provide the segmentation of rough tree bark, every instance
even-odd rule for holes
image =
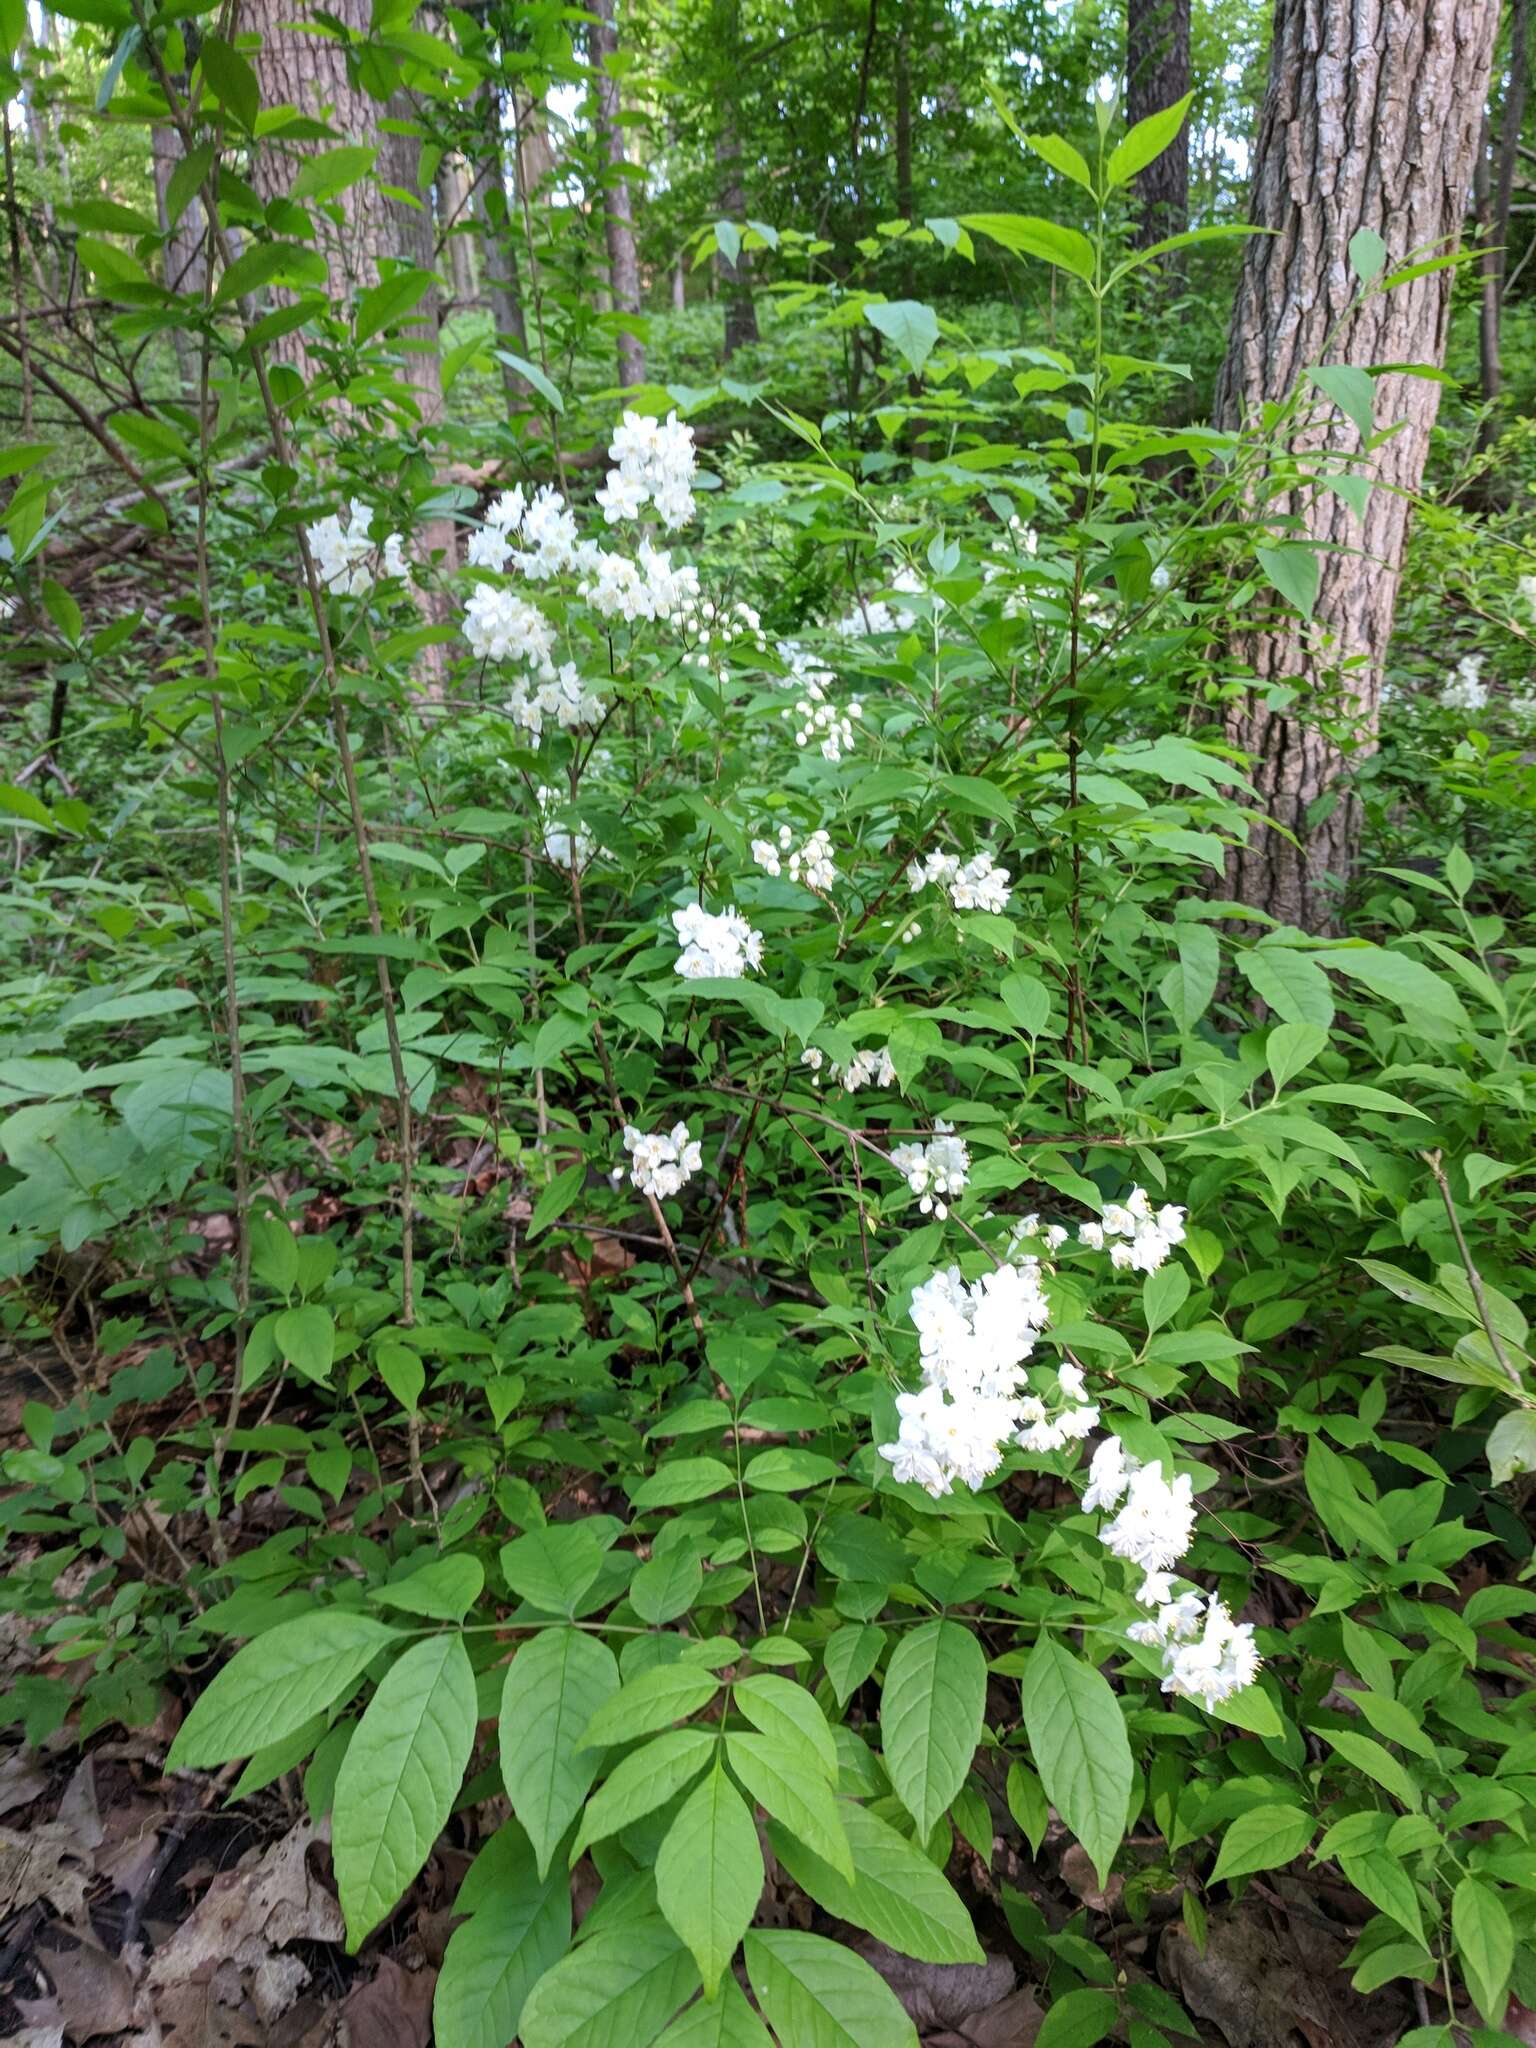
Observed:
[[[305,33],[292,0],[248,0],[241,25],[259,31],[262,41],[254,61],[264,105],[291,104],[307,114],[324,114],[347,141],[377,148],[374,175],[339,194],[340,226],[334,231],[315,213],[319,243],[329,263],[332,300],[343,307],[378,279],[384,258],[399,259],[431,272],[435,267],[434,228],[430,200],[416,207],[388,198],[383,187],[419,192],[420,142],[415,136],[387,131],[381,121],[409,121],[412,109],[402,95],[381,106],[349,81],[343,49],[325,36]],[[429,291],[403,332],[405,372],[427,424],[441,417],[442,399],[437,337],[438,294]],[[294,176],[295,159],[335,145],[329,141],[258,147],[251,165],[251,181],[264,204],[285,195]],[[328,0],[327,10],[358,36],[366,36],[371,21],[368,0]],[[272,343],[270,352],[306,374],[311,365],[301,329]]]
[[[469,167],[458,154],[445,154],[439,165],[435,182],[438,205],[438,236],[450,279],[454,309],[459,310],[479,304],[475,262],[475,238],[472,232],[474,212]]]
[[[1530,0],[1513,0],[1509,12],[1509,61],[1497,141],[1490,162],[1485,151],[1480,157],[1481,182],[1478,215],[1485,237],[1480,353],[1482,396],[1490,400],[1498,396],[1502,383],[1500,335],[1507,268],[1507,251],[1512,205],[1529,81]]]
[[[722,217],[742,223],[746,206],[733,82],[738,75],[741,58],[740,0],[714,0],[712,11],[713,40],[717,62],[722,66],[719,123],[714,150],[718,179],[719,204]],[[752,293],[750,256],[744,251],[733,261],[721,250],[715,258],[715,272],[724,308],[723,359],[729,361],[739,347],[756,343],[761,337]]]
[[[1131,125],[1178,102],[1190,89],[1190,0],[1128,0],[1126,47],[1127,69],[1127,119]],[[1187,229],[1189,217],[1189,129],[1186,121],[1174,143],[1137,176],[1134,187],[1139,209],[1137,241],[1143,248]]]
[[[478,226],[479,265],[485,296],[497,341],[526,359],[528,346],[516,251],[520,225],[514,217],[507,189],[501,94],[488,78],[478,89],[477,102],[481,116],[480,138],[476,146],[478,163],[474,186],[474,204]],[[501,365],[503,386],[510,412],[524,412],[527,385],[515,370],[505,364]]]
[[[1283,399],[1324,352],[1335,363],[1442,363],[1452,274],[1442,269],[1351,307],[1359,289],[1347,261],[1350,239],[1364,226],[1380,235],[1394,263],[1427,248],[1454,246],[1466,209],[1497,23],[1498,0],[1277,0],[1268,83],[1257,134],[1250,220],[1271,232],[1248,241],[1214,411],[1227,428],[1252,419],[1263,401]],[[1235,637],[1233,652],[1256,676],[1258,688],[1229,718],[1229,737],[1252,758],[1260,808],[1298,838],[1298,846],[1257,818],[1228,875],[1230,893],[1291,925],[1324,930],[1354,853],[1359,803],[1343,781],[1344,755],[1320,730],[1305,692],[1338,688],[1367,748],[1374,743],[1383,663],[1391,630],[1411,495],[1420,485],[1440,388],[1431,380],[1391,373],[1378,380],[1376,422],[1404,424],[1370,458],[1374,481],[1363,522],[1331,491],[1272,499],[1271,511],[1296,515],[1320,547],[1320,587],[1311,627],[1280,611]],[[1358,449],[1359,434],[1328,407],[1300,446]],[[1304,693],[1290,714],[1264,708],[1258,692],[1277,681],[1301,684]]]
[[[620,116],[620,87],[610,61],[617,55],[618,43],[613,0],[590,0],[589,53],[593,70],[597,113],[596,126],[605,172],[603,182],[604,223],[612,304],[615,313],[639,316],[641,309],[640,275],[633,220],[633,199]],[[621,327],[617,339],[619,382],[626,387],[645,382],[645,351],[639,338]]]

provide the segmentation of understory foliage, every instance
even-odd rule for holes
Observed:
[[[1105,340],[1148,263],[1116,253],[1114,201],[1179,127],[1179,108],[1118,138],[1106,108],[1093,164],[1053,137],[1037,153],[1089,192],[1097,233],[991,213],[911,229],[959,265],[984,241],[1079,295],[1089,348],[980,344],[921,302],[850,291],[793,313],[817,336],[867,327],[887,351],[863,411],[807,416],[762,386],[644,388],[583,417],[533,364],[520,441],[489,488],[440,479],[392,415],[409,288],[386,278],[346,322],[328,309],[241,310],[280,270],[214,271],[199,307],[121,277],[121,322],[194,327],[213,402],[163,402],[145,473],[192,565],[146,670],[141,617],[94,623],[49,575],[46,451],[11,458],[9,581],[32,651],[91,708],[72,783],[17,782],[0,1007],[0,1264],[6,1329],[41,1359],[23,1447],[5,1451],[6,1607],[32,1627],[36,1662],[5,1706],[30,1743],[185,1708],[170,1767],[230,1773],[241,1798],[298,1771],[310,1814],[327,1817],[351,1945],[384,1927],[447,1827],[477,1843],[436,1994],[439,2048],[767,2041],[897,2048],[916,2034],[886,1982],[843,1942],[758,1919],[768,1853],[817,1913],[931,1964],[983,1957],[953,1851],[1065,1829],[1139,1922],[1181,1915],[1195,1943],[1230,1891],[1289,1865],[1356,1898],[1355,1986],[1422,1990],[1420,2044],[1496,2039],[1511,1994],[1536,2005],[1536,1751],[1528,1506],[1536,1405],[1526,1314],[1536,989],[1514,567],[1489,592],[1457,686],[1400,690],[1366,775],[1374,854],[1336,936],[1304,936],[1224,897],[1225,850],[1253,827],[1246,765],[1221,743],[1231,622],[1316,590],[1316,559],[1262,517],[1306,409],[1361,398],[1325,365],[1257,438],[1150,426],[1176,375]],[[1191,2029],[1176,2000],[1003,1881],[989,1899],[1046,1990],[1046,2043],[1165,2042]],[[298,311],[316,367],[310,385],[266,360]],[[712,435],[712,415],[755,399],[753,445]],[[596,1901],[573,1930],[571,1870],[586,1858]],[[1361,291],[1392,288],[1368,245],[1354,252]],[[1364,462],[1315,487],[1368,489]]]

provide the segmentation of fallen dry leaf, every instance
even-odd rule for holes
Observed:
[[[917,2027],[958,2027],[971,2017],[996,2004],[1013,1990],[1016,1980],[1015,1968],[1006,1957],[992,1957],[982,1964],[935,1964],[916,1961],[867,1936],[857,1944],[857,1951],[884,1978]]]
[[[85,1891],[91,1875],[90,1851],[82,1846],[70,1828],[55,1821],[31,1827],[23,1834],[0,1827],[0,1917],[44,1899],[64,1918],[76,1923],[83,1920]]]
[[[355,1986],[341,2005],[336,2048],[427,2048],[431,2040],[431,2015],[436,1973],[427,1969],[413,1974],[403,1969],[392,1958],[385,1957],[372,1980]]]
[[[193,1911],[151,1960],[146,1981],[155,1990],[200,1977],[209,1966],[234,1965],[237,1969],[254,1970],[278,1950],[297,1940],[337,1944],[344,1940],[344,1923],[335,1898],[312,1874],[306,1857],[311,1844],[328,1837],[328,1829],[300,1824],[256,1861],[216,1876]]]
[[[103,2035],[120,2033],[134,2022],[136,1996],[134,1981],[128,1967],[93,1944],[83,1943],[71,1949],[40,1950],[37,1958],[54,1985],[54,2006],[68,2036],[81,2043]]]
[[[20,1749],[9,1754],[0,1765],[0,1816],[30,1804],[48,1790],[50,1775],[38,1753],[27,1749]]]

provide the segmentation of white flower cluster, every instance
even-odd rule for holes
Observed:
[[[476,585],[465,607],[463,629],[470,650],[477,658],[496,662],[509,661],[544,670],[551,669],[555,629],[539,608],[507,588],[481,583]]]
[[[762,958],[762,937],[734,907],[718,914],[709,914],[696,902],[670,914],[681,951],[675,965],[676,973],[687,979],[743,977],[749,968],[759,968]]]
[[[689,623],[703,645],[718,648],[746,642],[760,652],[766,652],[768,644],[759,612],[746,601],[718,601],[702,596],[689,615]]]
[[[934,883],[947,891],[955,909],[1000,912],[1006,909],[1011,894],[1009,873],[983,852],[962,863],[958,856],[931,850],[923,860],[911,862],[905,872],[913,894]]]
[[[648,502],[653,505],[662,524],[669,529],[686,525],[696,510],[691,486],[697,463],[692,429],[678,421],[675,411],[663,422],[626,410],[607,451],[615,466],[595,498],[609,524],[639,517]]]
[[[1439,697],[1440,708],[1456,711],[1477,712],[1486,706],[1489,694],[1488,685],[1480,679],[1484,658],[1478,654],[1468,654],[1459,661],[1452,678],[1443,685]]]
[[[1008,1256],[1013,1257],[1025,1243],[1038,1239],[1043,1243],[1048,1253],[1053,1254],[1068,1242],[1071,1234],[1067,1228],[1058,1224],[1047,1225],[1042,1228],[1038,1214],[1030,1213],[1013,1224],[1008,1247]]]
[[[787,864],[790,879],[803,882],[810,890],[828,891],[837,879],[830,835],[825,829],[817,828],[800,847],[794,846],[791,827],[779,826],[775,841],[756,839],[751,842],[752,856],[757,865],[771,876],[779,877]]]
[[[369,536],[375,513],[365,501],[354,497],[349,504],[345,528],[339,516],[332,513],[306,529],[306,537],[318,576],[327,590],[351,597],[367,596],[377,578],[404,578],[408,572],[400,533],[391,533],[379,544]]]
[[[846,615],[833,624],[832,631],[840,637],[847,639],[909,631],[916,621],[916,614],[906,607],[892,605],[883,600],[867,601],[860,599]],[[923,586],[913,569],[904,568],[891,579],[891,590],[910,595],[921,594]]]
[[[580,593],[603,618],[622,618],[625,622],[666,620],[686,616],[699,601],[698,571],[688,564],[673,568],[669,552],[656,549],[649,540],[641,539],[636,559],[590,547],[582,550]]]
[[[850,1094],[865,1086],[887,1087],[896,1085],[898,1077],[887,1047],[860,1049],[846,1065],[829,1063],[820,1048],[810,1046],[802,1054],[800,1063],[811,1070],[814,1085],[820,1087],[822,1070],[826,1068],[832,1080]]]
[[[624,1125],[623,1144],[630,1157],[628,1172],[632,1184],[644,1194],[659,1200],[678,1194],[702,1163],[700,1141],[690,1140],[688,1123],[679,1121],[670,1132],[644,1134],[634,1125]],[[626,1169],[622,1163],[612,1169],[611,1177],[616,1183],[623,1178]]]
[[[1097,1251],[1108,1247],[1113,1267],[1148,1274],[1163,1266],[1173,1247],[1184,1240],[1186,1211],[1178,1205],[1166,1205],[1154,1213],[1145,1190],[1136,1186],[1124,1203],[1107,1203],[1100,1219],[1083,1223],[1078,1230],[1078,1243]]]
[[[1188,1474],[1165,1480],[1161,1460],[1144,1464],[1126,1451],[1119,1437],[1110,1436],[1094,1451],[1083,1501],[1084,1510],[1118,1510],[1099,1536],[1111,1553],[1137,1566],[1145,1575],[1136,1596],[1139,1603],[1155,1610],[1151,1618],[1130,1625],[1129,1639],[1164,1650],[1164,1691],[1215,1705],[1251,1683],[1261,1665],[1251,1624],[1235,1622],[1220,1598],[1190,1590],[1175,1594],[1171,1572],[1191,1543],[1196,1513]]]
[[[839,712],[835,706],[825,701],[817,702],[807,698],[797,701],[792,714],[787,707],[780,715],[786,719],[795,716],[799,721],[795,735],[795,745],[800,748],[816,741],[823,758],[837,764],[854,746],[854,721],[862,718],[862,703],[855,701],[850,703],[845,712]]]
[[[1060,1388],[1068,1404],[1053,1424],[1043,1401],[1028,1393],[1022,1370],[1049,1318],[1037,1261],[997,1268],[969,1286],[956,1266],[937,1272],[914,1291],[910,1314],[919,1336],[923,1383],[918,1390],[897,1395],[898,1439],[878,1447],[899,1482],[917,1483],[936,1498],[948,1494],[957,1479],[976,1487],[999,1467],[1008,1441],[1042,1430],[1061,1429],[1060,1442],[1087,1435],[1098,1423],[1098,1409],[1077,1399],[1083,1383],[1061,1377]]]
[[[953,1135],[954,1127],[942,1119],[935,1119],[935,1137],[926,1144],[911,1142],[894,1147],[889,1155],[891,1164],[903,1175],[912,1191],[919,1196],[922,1214],[934,1213],[942,1220],[948,1213],[946,1197],[962,1191],[969,1176],[970,1158],[966,1142]]]

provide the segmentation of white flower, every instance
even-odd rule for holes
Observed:
[[[587,832],[578,827],[574,831],[558,822],[558,815],[563,799],[560,790],[541,784],[536,793],[540,816],[544,824],[544,852],[549,859],[564,868],[584,869],[592,858],[603,851]]]
[[[658,1200],[677,1194],[702,1164],[700,1141],[690,1139],[688,1123],[680,1122],[668,1133],[643,1134],[633,1125],[624,1126],[623,1144],[630,1157],[629,1175],[634,1187]],[[622,1165],[614,1177],[622,1174]]]
[[[1178,1205],[1165,1205],[1154,1214],[1145,1190],[1136,1186],[1124,1203],[1106,1203],[1101,1220],[1082,1223],[1078,1232],[1078,1243],[1098,1251],[1108,1246],[1114,1269],[1151,1273],[1165,1263],[1174,1246],[1184,1240],[1186,1211]]]
[[[670,914],[681,949],[674,971],[685,978],[741,978],[748,969],[761,966],[762,937],[734,907],[718,914],[707,913],[696,902]]]
[[[377,577],[404,577],[408,570],[401,536],[395,532],[376,544],[369,534],[375,514],[363,499],[353,498],[348,506],[345,527],[338,515],[331,514],[306,529],[306,536],[317,574],[325,588],[337,594],[358,597],[367,596]]]
[[[509,533],[515,531],[521,526],[527,504],[521,485],[503,493],[488,507],[484,516],[486,525]]]
[[[512,544],[505,529],[496,525],[487,524],[471,531],[466,544],[466,563],[468,567],[484,569],[497,574],[504,569],[512,552]]]
[[[695,511],[691,483],[697,466],[693,431],[672,412],[664,422],[627,410],[614,431],[608,453],[614,466],[596,497],[610,523],[637,517],[650,500],[666,528],[675,528],[691,521]]]
[[[960,1192],[966,1184],[970,1165],[969,1153],[964,1141],[953,1135],[954,1126],[939,1118],[935,1123],[935,1137],[926,1144],[908,1143],[893,1147],[889,1161],[907,1181],[913,1193],[919,1195],[922,1213],[936,1213],[941,1219],[947,1215],[947,1203],[939,1198]]]
[[[1190,1546],[1195,1518],[1190,1475],[1179,1474],[1169,1483],[1163,1479],[1161,1461],[1141,1466],[1130,1477],[1125,1500],[1114,1520],[1101,1531],[1101,1541],[1114,1554],[1141,1567],[1146,1572],[1168,1571]]]
[[[547,669],[554,645],[554,628],[538,609],[511,590],[483,583],[476,585],[464,610],[464,634],[471,651],[477,658],[494,661],[513,661]]]
[[[1480,679],[1484,657],[1474,653],[1463,657],[1458,664],[1454,676],[1442,686],[1439,698],[1441,709],[1474,712],[1486,707],[1489,694],[1488,685]]]
[[[1195,1640],[1171,1645],[1166,1654],[1165,1691],[1210,1705],[1218,1704],[1253,1682],[1261,1665],[1252,1624],[1236,1623],[1222,1601],[1213,1595],[1207,1600],[1203,1627]]]
[[[1536,575],[1524,574],[1519,578],[1517,587],[1519,598],[1532,613],[1536,615]]]
[[[787,864],[790,878],[824,894],[838,880],[830,834],[821,827],[813,831],[802,846],[795,847],[791,827],[779,826],[776,842],[758,838],[750,843],[754,862],[772,876],[779,876]]]
[[[986,853],[979,854],[962,864],[958,857],[935,850],[928,853],[923,860],[910,863],[905,873],[909,886],[914,894],[935,883],[944,889],[957,909],[1002,912],[1010,900],[1010,878],[1006,870],[994,864]]]
[[[1116,1507],[1124,1494],[1131,1477],[1139,1468],[1139,1463],[1127,1454],[1120,1439],[1110,1435],[1099,1445],[1089,1464],[1089,1485],[1084,1494],[1082,1504],[1085,1511],[1110,1510]]]
[[[585,557],[574,517],[564,498],[551,485],[540,487],[524,511],[520,524],[520,537],[525,545],[513,557],[518,568],[530,578],[548,578],[566,573],[580,565]]]
[[[956,1479],[976,1487],[998,1468],[1009,1438],[1028,1425],[1020,1371],[1049,1317],[1036,1266],[999,1268],[968,1286],[955,1266],[936,1272],[914,1291],[909,1315],[919,1334],[923,1386],[896,1399],[900,1426],[897,1441],[878,1447],[897,1479],[916,1482],[937,1497],[950,1491]]]
[[[574,663],[565,663],[557,670],[547,661],[534,680],[518,678],[506,706],[509,716],[536,735],[541,735],[547,719],[563,730],[597,723],[603,714],[603,700],[582,681]]]

